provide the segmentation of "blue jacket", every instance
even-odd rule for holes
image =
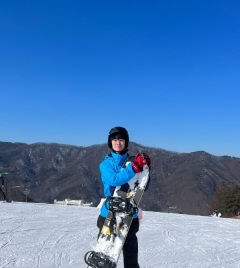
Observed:
[[[128,156],[128,154],[120,155],[113,152],[111,152],[111,156],[109,155],[105,156],[104,160],[101,163],[99,167],[100,169],[101,177],[104,189],[104,196],[107,197],[113,195],[116,186],[120,186],[126,183],[135,176],[136,173],[132,170],[132,165],[128,165],[126,168],[122,169],[122,166]],[[101,216],[106,217],[108,213],[108,211],[104,203],[103,204],[100,211]]]

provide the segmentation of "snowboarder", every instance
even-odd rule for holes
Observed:
[[[215,209],[213,213],[213,216],[216,216],[217,218],[218,214],[218,209]]]
[[[217,211],[219,210],[218,209],[214,209],[216,210],[214,211],[212,216],[215,217],[221,217],[221,213]]]
[[[111,153],[105,156],[99,167],[100,169],[101,177],[104,188],[104,194],[106,198],[113,195],[116,186],[120,186],[126,183],[134,177],[136,173],[138,173],[142,171],[143,166],[147,164],[150,168],[151,161],[150,157],[146,154],[136,154],[135,158],[131,165],[128,165],[126,168],[122,169],[122,165],[129,156],[128,151],[129,136],[126,129],[118,126],[111,129],[108,136],[108,145],[111,150]],[[138,240],[136,234],[139,229],[139,222],[137,213],[136,213],[133,220],[129,231],[123,247],[123,252],[124,268],[139,268],[138,259]],[[107,207],[103,204],[100,209],[100,214],[97,221],[97,225],[99,229],[99,235],[103,225],[108,212]]]

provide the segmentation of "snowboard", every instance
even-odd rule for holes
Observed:
[[[138,206],[144,193],[144,191],[149,179],[149,167],[145,165],[142,172],[138,173],[127,183],[121,186],[116,187],[113,196],[107,198],[105,203],[109,211],[102,228],[95,249],[86,253],[84,259],[88,267],[97,268],[116,268],[123,246],[132,222],[134,214],[137,212]],[[123,165],[123,169],[134,160],[134,156],[129,156]]]

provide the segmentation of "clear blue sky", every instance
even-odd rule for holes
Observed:
[[[109,129],[115,126],[124,126],[130,132],[130,140],[149,146],[180,152],[190,152],[203,150],[215,155],[227,155],[240,157],[240,1],[211,1],[159,0],[149,1],[135,0],[127,1],[71,0],[67,1],[45,0],[15,0],[0,2],[0,86],[1,108],[0,114],[1,128],[0,141],[33,143],[38,142],[52,142],[82,146],[105,143]]]

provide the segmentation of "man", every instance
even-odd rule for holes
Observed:
[[[144,165],[148,165],[150,168],[151,161],[150,157],[146,154],[136,154],[135,158],[131,165],[127,165],[127,167],[122,169],[122,165],[129,156],[128,151],[129,136],[127,130],[122,127],[115,127],[110,130],[108,137],[108,145],[111,150],[111,153],[107,155],[103,161],[100,165],[100,169],[101,177],[104,188],[104,193],[105,197],[112,196],[114,192],[115,187],[123,185],[133,178],[135,174],[141,172]],[[138,259],[138,240],[136,234],[139,229],[139,222],[137,213],[136,213],[133,220],[124,245],[123,250],[124,268],[139,268]],[[104,223],[106,217],[108,213],[107,207],[103,204],[100,210],[100,214],[97,223],[100,232]]]

